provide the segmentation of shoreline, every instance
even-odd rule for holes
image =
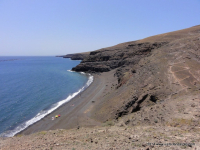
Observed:
[[[90,111],[89,111],[95,104],[94,102],[96,98],[102,95],[103,91],[105,88],[105,83],[104,85],[105,80],[105,76],[93,74],[93,82],[83,91],[77,95],[68,102],[62,105],[58,108],[40,120],[29,126],[16,134],[14,135],[24,134],[26,135],[41,131],[53,130],[58,129],[65,129],[78,128],[82,126],[86,127],[97,126],[103,124],[100,122],[90,118]],[[52,117],[54,117],[59,114],[62,116],[53,120],[52,121]]]
[[[36,123],[45,117],[49,115],[53,112],[67,103],[77,96],[79,95],[87,89],[93,82],[93,78],[95,77],[90,74],[86,74],[87,77],[88,75],[88,80],[84,86],[77,91],[73,93],[72,94],[67,96],[67,98],[57,102],[57,103],[51,105],[55,107],[49,107],[51,108],[47,110],[42,113],[42,109],[41,111],[37,113],[37,115],[21,124],[17,126],[12,130],[10,130],[7,132],[2,133],[2,137],[12,137],[20,133],[24,130]],[[80,72],[81,74],[85,74],[86,73]]]

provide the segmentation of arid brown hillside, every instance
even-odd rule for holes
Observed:
[[[93,116],[98,118],[102,121],[121,117],[128,114],[135,114],[133,118],[128,120],[127,124],[151,124],[176,122],[177,119],[188,119],[186,116],[193,119],[193,124],[198,124],[199,119],[197,111],[199,107],[198,101],[200,97],[200,26],[196,26],[194,27],[169,33],[162,34],[136,41],[119,44],[115,46],[101,49],[92,52],[77,66],[73,69],[74,71],[99,72],[107,72],[112,70],[113,77],[118,81],[116,82],[108,82],[107,89],[111,90],[105,94],[106,96],[93,108]],[[192,115],[185,111],[192,111]],[[187,113],[187,115],[182,115],[178,113]],[[150,117],[149,114],[153,114]],[[174,117],[177,115],[178,118]]]

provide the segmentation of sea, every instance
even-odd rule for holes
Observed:
[[[80,73],[71,71],[72,67],[74,67],[80,63],[79,59],[75,61],[68,58],[56,57],[27,57],[11,56],[9,57],[0,57],[0,137],[11,137],[23,130],[32,124],[40,120],[47,115],[65,103],[66,103],[86,89],[93,81],[93,76],[80,71]]]

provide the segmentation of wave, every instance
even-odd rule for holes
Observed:
[[[89,77],[87,83],[80,89],[76,92],[71,95],[70,95],[65,99],[58,102],[52,105],[52,107],[48,110],[43,111],[45,110],[43,110],[39,112],[36,116],[29,120],[23,123],[12,130],[10,130],[6,131],[1,134],[0,133],[0,137],[11,137],[15,135],[23,130],[29,126],[35,123],[45,117],[45,116],[49,114],[58,108],[62,105],[66,103],[76,96],[87,88],[93,81],[93,76],[92,76],[89,74],[88,73]]]
[[[86,74],[84,72],[80,72],[82,74]]]
[[[76,72],[71,70],[70,70],[66,70],[70,72]]]
[[[74,72],[76,71],[68,70],[66,71],[70,72]],[[78,72],[81,74],[87,74],[84,72]]]

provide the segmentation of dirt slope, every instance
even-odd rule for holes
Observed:
[[[200,135],[199,134],[200,129],[187,131],[176,127],[166,127],[140,126],[136,126],[131,128],[125,126],[121,127],[115,126],[104,126],[106,127],[90,128],[84,128],[67,130],[59,129],[61,130],[43,131],[29,135],[23,136],[18,135],[18,137],[4,139],[0,138],[0,149],[3,150],[51,150],[86,150],[90,149],[97,150],[129,150],[147,150],[151,149],[158,150],[169,150],[191,149],[196,150],[200,149],[200,143],[198,143]]]

